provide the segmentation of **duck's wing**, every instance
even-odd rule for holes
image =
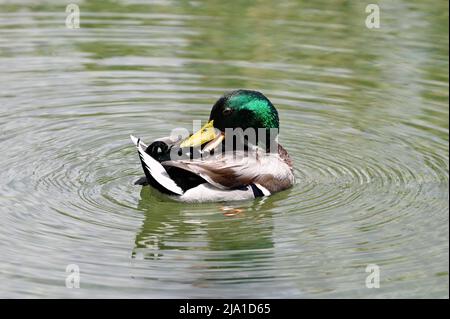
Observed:
[[[162,192],[174,195],[181,195],[185,192],[177,185],[173,179],[171,179],[164,167],[157,161],[145,152],[145,150],[147,147],[140,139],[135,137],[131,135],[131,139],[137,148],[140,158],[142,166],[146,176],[148,182],[153,186]]]
[[[291,171],[287,164],[282,161],[276,154],[266,154],[261,152],[251,153],[234,151],[227,154],[223,154],[213,157],[209,157],[205,159],[185,160],[167,161],[160,163],[165,167],[177,167],[188,171],[198,175],[215,187],[222,189],[238,188],[247,185],[255,184],[263,191],[264,195],[270,195],[270,193],[276,191],[289,187],[293,181],[293,176]]]

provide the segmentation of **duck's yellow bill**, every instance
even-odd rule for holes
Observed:
[[[180,147],[184,148],[185,147],[197,147],[203,145],[203,144],[215,139],[217,137],[216,132],[216,130],[213,125],[213,119],[206,124],[198,131],[185,140],[180,144]]]

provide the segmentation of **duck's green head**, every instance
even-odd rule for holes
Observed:
[[[261,93],[256,91],[246,90],[237,90],[226,94],[215,103],[211,111],[209,120],[213,122],[214,127],[222,131],[226,128],[241,128],[243,129],[252,128],[256,129],[261,128],[274,128],[279,129],[279,123],[278,112],[268,98]]]
[[[221,97],[214,105],[211,111],[209,121],[204,127],[182,143],[181,147],[196,146],[201,145],[217,137],[215,128],[223,132],[228,128],[234,129],[239,128],[245,130],[252,127],[256,132],[263,127],[268,130],[275,129],[278,133],[279,123],[278,112],[268,98],[259,92],[250,90],[237,90],[228,93]]]

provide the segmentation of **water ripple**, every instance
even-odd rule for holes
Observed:
[[[4,71],[0,79],[0,145],[3,152],[0,193],[3,220],[0,235],[2,296],[9,297],[228,297],[448,297],[448,72],[448,34],[440,28],[448,18],[417,2],[410,5],[418,10],[404,11],[409,24],[396,29],[393,14],[386,12],[385,28],[373,33],[358,29],[361,22],[352,16],[365,9],[355,4],[345,9],[320,2],[301,6],[291,1],[284,3],[275,19],[266,19],[272,8],[266,1],[240,11],[247,19],[230,19],[238,13],[227,7],[212,15],[207,6],[164,1],[150,5],[137,1],[120,1],[101,10],[100,2],[83,3],[82,28],[75,30],[64,29],[64,9],[51,1],[41,7],[16,5],[0,1],[0,63]],[[136,153],[127,136],[132,132],[148,140],[166,135],[176,126],[190,128],[192,119],[206,120],[212,103],[225,91],[240,87],[261,89],[277,106],[281,119],[280,141],[294,158],[297,183],[293,188],[265,199],[248,202],[181,205],[148,188],[133,185],[142,174]],[[80,265],[83,289],[76,291],[64,288],[65,268],[70,262]],[[375,263],[382,268],[382,289],[376,291],[365,289],[365,266]],[[401,2],[387,4],[394,13],[401,9]],[[427,24],[418,24],[411,18],[419,16]]]

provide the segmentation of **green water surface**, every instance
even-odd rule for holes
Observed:
[[[448,1],[380,1],[380,29],[367,29],[365,6],[372,1],[214,0],[18,1],[0,0],[0,297],[67,297],[131,297],[142,298],[205,297],[348,298],[449,297],[449,234],[449,56]],[[135,148],[129,139],[130,132],[148,141],[168,135],[174,127],[192,128],[192,120],[207,120],[212,104],[226,91],[239,88],[256,89],[266,94],[277,107],[281,122],[280,141],[293,158],[297,182],[293,188],[270,197],[248,202],[189,204],[174,203],[150,188],[133,185],[143,174]],[[75,263],[80,269],[80,289],[66,289],[66,266]],[[67,4],[76,3],[80,10],[80,29],[66,28]],[[366,288],[366,266],[372,264],[380,266],[380,288]]]

